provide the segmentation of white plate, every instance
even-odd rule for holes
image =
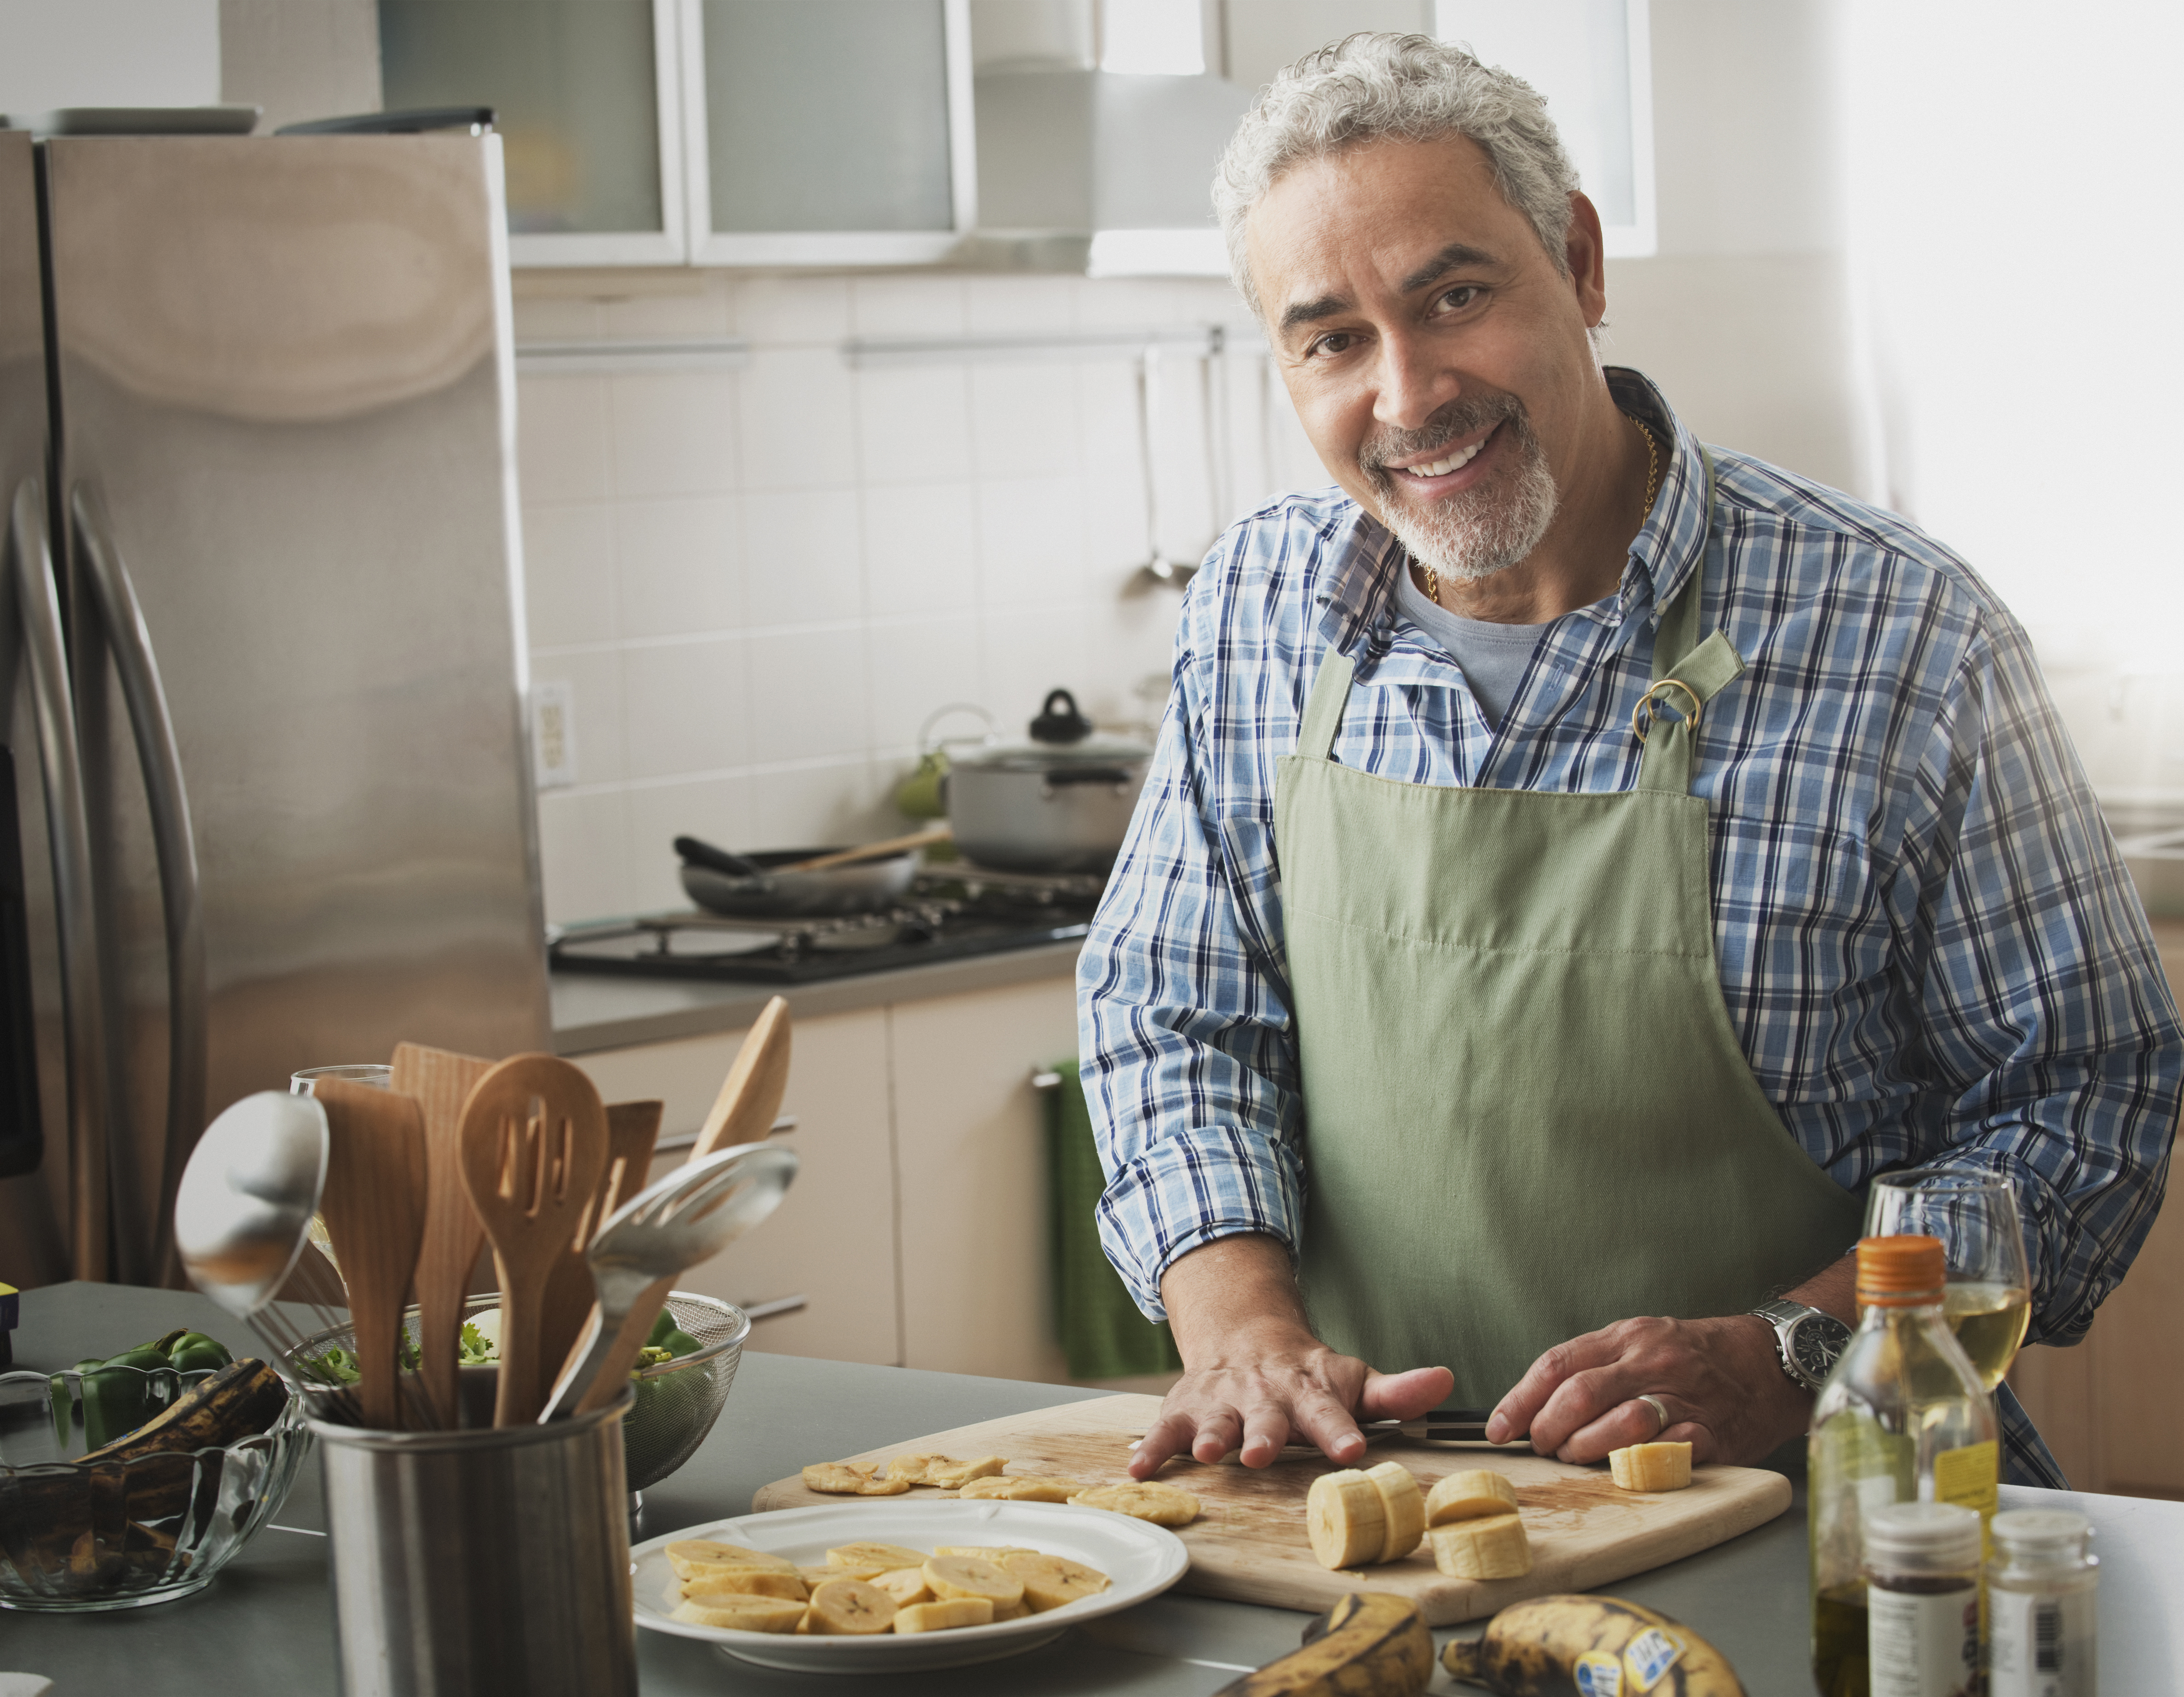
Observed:
[[[884,1505],[855,1502],[778,1511],[688,1527],[648,1540],[632,1550],[636,1622],[643,1627],[713,1643],[724,1654],[763,1666],[788,1670],[879,1673],[972,1665],[1017,1654],[1048,1643],[1074,1624],[1131,1606],[1173,1586],[1190,1566],[1186,1548],[1172,1532],[1133,1517],[1077,1505],[934,1499]],[[1051,1611],[994,1625],[898,1637],[892,1633],[852,1637],[772,1634],[713,1627],[671,1619],[669,1588],[676,1579],[664,1550],[671,1541],[708,1538],[776,1554],[802,1566],[824,1566],[827,1549],[855,1540],[880,1541],[931,1550],[939,1544],[1022,1545],[1083,1562],[1108,1575],[1110,1589]]]

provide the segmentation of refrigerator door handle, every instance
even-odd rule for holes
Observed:
[[[99,971],[90,836],[83,776],[42,485],[28,478],[16,490],[12,504],[13,581],[39,745],[60,949],[68,1069],[70,1267],[77,1279],[103,1281],[110,1276],[109,1127],[107,1043]]]
[[[205,1125],[208,1055],[208,997],[204,930],[198,861],[181,762],[153,648],[134,587],[96,496],[81,483],[71,492],[70,510],[74,529],[126,703],[148,804],[161,890],[168,967],[170,1035],[166,1125],[152,1277],[163,1283],[178,1282],[180,1269],[174,1254],[174,1202],[181,1175]]]

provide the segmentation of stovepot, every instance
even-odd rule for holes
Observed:
[[[996,870],[1040,872],[1106,872],[1123,844],[1153,750],[1132,740],[1097,736],[1067,690],[1050,692],[1024,743],[992,746],[956,757],[944,782],[956,848],[968,861]]]

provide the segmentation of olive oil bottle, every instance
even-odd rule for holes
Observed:
[[[1946,1268],[1942,1245],[1930,1236],[1864,1238],[1857,1250],[1861,1323],[1817,1399],[1808,1447],[1808,1498],[1813,1608],[1813,1672],[1820,1697],[1869,1697],[1864,1522],[1869,1511],[1897,1501],[1938,1501],[1958,1504],[1991,1519],[1997,1501],[1999,1449],[1995,1412],[1981,1376],[1951,1333],[1944,1309]]]

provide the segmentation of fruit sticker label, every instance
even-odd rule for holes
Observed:
[[[1580,1697],[1624,1697],[1624,1669],[1621,1661],[1611,1653],[1590,1650],[1579,1656],[1573,1668],[1574,1683]]]
[[[1682,1655],[1685,1648],[1683,1642],[1656,1626],[1645,1630],[1624,1650],[1624,1661],[1631,1690],[1638,1694],[1650,1692]]]

